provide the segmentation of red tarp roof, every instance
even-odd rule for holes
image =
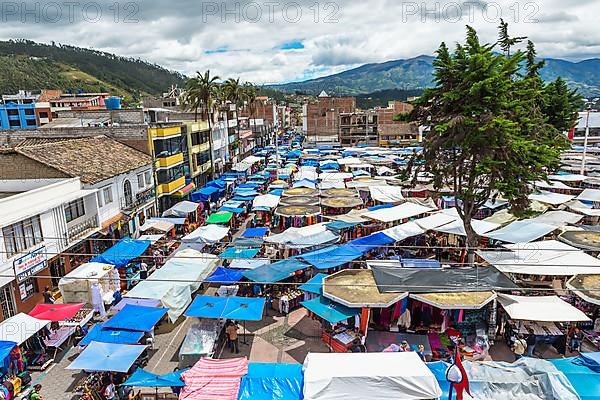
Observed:
[[[38,319],[60,322],[58,321],[64,321],[73,318],[83,306],[83,303],[78,303],[74,304],[40,304],[36,305],[29,315]]]

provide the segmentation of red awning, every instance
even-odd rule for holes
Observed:
[[[193,183],[189,183],[189,184],[180,189],[173,194],[173,196],[178,197],[183,197],[195,189],[195,184]]]
[[[80,310],[84,304],[82,303],[77,303],[75,304],[39,304],[34,307],[34,309],[28,314],[32,317],[43,320],[55,321],[56,322],[68,320],[73,318]]]

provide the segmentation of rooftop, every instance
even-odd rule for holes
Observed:
[[[38,144],[27,141],[16,147],[15,152],[53,168],[73,177],[80,177],[82,183],[93,184],[107,179],[151,164],[152,160],[150,156],[110,138],[101,135],[93,137],[73,139]]]

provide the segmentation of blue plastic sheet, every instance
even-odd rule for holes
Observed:
[[[303,259],[310,264],[319,269],[327,269],[337,267],[352,261],[362,256],[364,253],[349,245],[336,246],[331,246],[297,256]]]
[[[164,375],[158,375],[139,368],[127,380],[123,385],[135,387],[151,387],[155,388],[160,387],[182,387],[186,385],[181,379],[181,374],[187,370],[187,369],[175,371]]]
[[[255,228],[249,228],[245,230],[241,236],[243,237],[252,238],[257,237],[261,238],[265,236],[268,232],[268,228],[264,227],[259,227]]]
[[[258,253],[261,250],[257,248],[244,248],[228,247],[225,251],[218,256],[219,258],[228,259],[245,259],[254,258]]]
[[[322,293],[323,282],[324,278],[328,276],[327,274],[319,273],[313,277],[305,283],[300,286],[299,285],[299,289],[305,291],[321,295]]]
[[[590,353],[580,353],[582,354],[573,361],[577,364],[587,367],[595,372],[600,373],[600,352],[594,352]]]
[[[128,304],[125,307],[103,324],[104,328],[107,328],[148,332],[152,330],[157,323],[164,317],[168,310],[167,308],[159,308],[140,306]]]
[[[65,368],[71,370],[100,371],[127,372],[141,354],[145,350],[146,346],[138,345],[130,345],[109,343],[105,343],[93,341],[82,351],[75,361]]]
[[[224,191],[223,189],[217,187],[211,186],[207,186],[209,187],[204,187],[190,194],[190,200],[196,202],[200,202],[212,200],[214,201],[217,200]]]
[[[138,331],[103,328],[102,324],[97,323],[88,332],[86,336],[79,342],[79,346],[88,346],[92,341],[118,344],[136,344],[141,340],[144,335],[144,332]]]
[[[366,253],[376,248],[389,244],[394,243],[395,239],[392,238],[383,233],[379,232],[370,235],[355,239],[347,243],[347,245],[351,246],[362,253]]]
[[[426,365],[434,375],[442,391],[442,395],[439,399],[449,399],[449,394],[450,384],[446,378],[446,372],[450,364],[440,361],[434,362],[426,363]],[[455,400],[455,392],[454,392],[451,400]]]
[[[283,260],[270,264],[266,264],[252,270],[244,271],[243,275],[247,278],[255,282],[268,283],[274,283],[290,277],[295,272],[309,267],[309,265],[300,261],[295,258],[291,258]]]
[[[338,303],[333,302],[321,296],[319,296],[311,300],[301,302],[300,304],[313,313],[333,324],[338,323],[351,317],[359,314],[361,310],[344,306]]]
[[[9,356],[9,355],[12,350],[17,344],[16,342],[8,341],[1,341],[0,339],[0,367],[1,365],[6,364],[6,360]]]
[[[389,208],[397,206],[395,205],[397,204],[389,203],[385,203],[387,204],[383,204],[374,206],[368,208],[369,211],[375,211],[381,209]]]
[[[278,196],[281,196],[284,190],[285,189],[273,189],[269,191],[269,195],[270,194]]]
[[[224,180],[218,179],[219,180],[214,180],[207,182],[207,184],[203,187],[215,187],[221,189],[225,189],[226,187],[226,183]],[[234,174],[231,176],[236,176],[236,174],[234,173],[227,173],[224,175]]]
[[[595,400],[600,399],[600,374],[586,366],[580,364],[581,360],[580,357],[570,357],[572,358],[556,359],[552,359],[548,360],[560,371],[564,374],[571,383],[582,400]],[[599,353],[590,353],[594,355]]]
[[[197,296],[185,313],[186,316],[204,318],[216,318],[229,319],[239,321],[257,321],[261,320],[263,315],[265,302],[265,298],[260,298],[238,297],[234,296],[228,297],[204,296]]]
[[[244,212],[246,210],[243,208],[237,208],[225,206],[223,206],[217,210],[219,211],[217,212],[229,212],[237,214],[240,214]]]
[[[128,238],[122,239],[116,244],[98,256],[92,258],[91,262],[110,264],[119,267],[125,266],[132,260],[143,254],[151,245],[151,241],[143,240],[136,240]]]
[[[243,276],[242,271],[235,269],[231,269],[223,267],[218,267],[212,275],[208,277],[205,281],[208,282],[225,284],[229,284],[238,282]]]
[[[303,378],[302,365],[298,364],[253,363],[249,363],[248,368],[248,374],[242,378],[238,396],[238,400],[299,400],[303,399]]]

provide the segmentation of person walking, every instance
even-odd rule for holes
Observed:
[[[527,347],[527,353],[528,357],[534,357],[534,352],[536,344],[536,337],[532,330],[529,330],[529,333],[526,339]]]
[[[45,288],[43,293],[44,303],[47,304],[52,304],[55,302],[51,291],[50,290],[49,286],[45,286]]]
[[[237,321],[232,321],[230,325],[226,328],[226,333],[228,337],[230,344],[230,349],[232,353],[239,353],[238,340],[238,333],[239,327],[236,322]]]
[[[523,334],[519,334],[516,339],[512,347],[512,350],[515,356],[515,360],[518,360],[523,357],[523,355],[525,352],[527,348],[527,343],[525,339],[524,338]]]

